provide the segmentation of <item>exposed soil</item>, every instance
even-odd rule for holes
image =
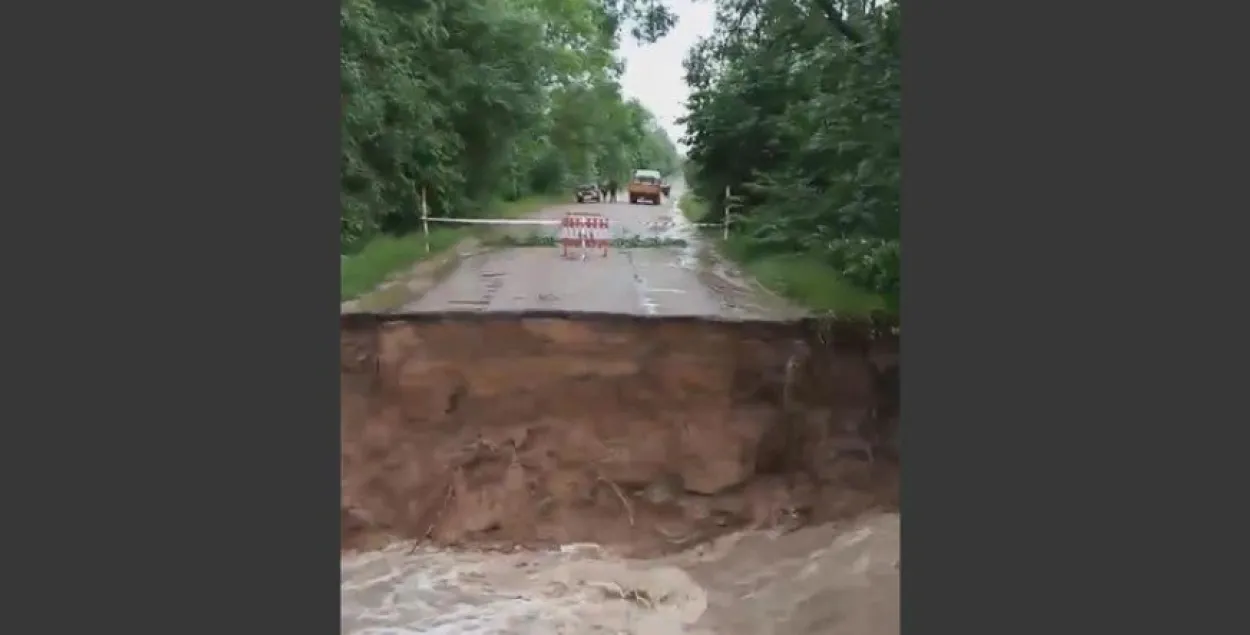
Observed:
[[[502,435],[523,439],[520,447],[468,441],[457,451],[442,444],[411,454],[447,475],[430,483],[412,483],[409,501],[412,521],[399,525],[371,522],[369,512],[351,507],[343,509],[343,548],[374,548],[398,538],[414,538],[445,546],[546,548],[568,543],[591,542],[614,547],[617,553],[631,557],[652,557],[679,551],[742,529],[781,528],[789,532],[808,524],[852,518],[870,510],[897,508],[897,471],[894,465],[849,458],[826,469],[826,479],[818,483],[799,471],[791,475],[753,475],[744,483],[708,495],[682,489],[679,464],[659,464],[649,467],[656,472],[621,484],[592,467],[569,467],[557,459],[553,436],[533,427],[519,426],[502,431]],[[732,457],[738,444],[718,439],[719,433],[698,432],[705,437],[708,454]],[[606,446],[603,435],[580,428],[569,433]],[[640,426],[637,433],[657,433]]]
[[[786,374],[793,340],[778,333],[776,326],[760,326],[754,340],[741,324],[709,322],[691,331],[691,321],[664,323],[608,318],[606,322],[484,318],[471,326],[436,320],[375,325],[372,352],[361,352],[361,332],[345,339],[345,357],[356,354],[364,371],[343,373],[343,547],[349,549],[373,546],[397,537],[443,545],[539,547],[580,542],[610,545],[629,557],[649,557],[678,551],[736,530],[781,527],[790,531],[806,524],[850,518],[871,509],[897,509],[898,471],[891,444],[864,440],[874,428],[861,421],[847,429],[848,413],[862,413],[882,401],[873,363],[855,348],[819,361],[825,368]],[[781,403],[816,379],[828,380],[833,372],[838,384],[807,391],[807,396],[837,403]],[[477,358],[475,365],[456,363],[464,356]]]

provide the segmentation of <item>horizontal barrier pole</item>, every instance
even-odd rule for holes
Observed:
[[[432,217],[427,220],[433,222],[468,224],[511,225],[524,225],[557,226],[563,222],[558,219],[475,219],[453,218],[436,218]]]

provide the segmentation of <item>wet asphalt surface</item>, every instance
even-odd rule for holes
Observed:
[[[452,274],[421,297],[402,305],[399,312],[557,310],[606,312],[647,315],[692,315],[736,317],[769,317],[778,315],[777,299],[764,297],[710,255],[710,247],[674,209],[681,190],[677,189],[659,205],[619,203],[571,203],[544,209],[534,218],[559,219],[569,212],[599,213],[608,219],[613,238],[633,236],[680,238],[688,241],[689,246],[610,249],[605,257],[600,250],[574,251],[569,258],[561,257],[560,248],[526,247],[500,249],[466,257]],[[528,232],[555,235],[559,227],[526,227]]]

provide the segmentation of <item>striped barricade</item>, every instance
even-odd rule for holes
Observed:
[[[561,257],[570,257],[570,248],[580,249],[584,260],[588,249],[601,249],[604,257],[608,256],[608,248],[611,240],[609,223],[608,219],[600,214],[579,212],[567,213],[561,223],[560,243],[562,248]]]

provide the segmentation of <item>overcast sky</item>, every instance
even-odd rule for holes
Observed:
[[[714,0],[670,0],[668,4],[680,19],[671,32],[656,43],[640,45],[626,34],[622,39],[621,51],[626,62],[626,70],[621,83],[625,96],[636,98],[654,114],[676,143],[683,135],[685,130],[677,125],[676,119],[684,115],[688,88],[684,81],[683,61],[687,52],[699,38],[711,34],[714,24]],[[685,147],[679,143],[679,147],[684,153]]]

